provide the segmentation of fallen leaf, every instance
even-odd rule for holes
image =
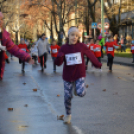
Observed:
[[[91,83],[91,85],[94,85],[94,83]]]
[[[118,79],[121,79],[121,77],[118,77]]]
[[[130,75],[130,73],[127,74]]]
[[[34,92],[37,92],[37,89],[33,89]]]
[[[25,85],[27,83],[24,82],[23,84]]]
[[[28,107],[28,104],[25,104],[24,107]]]
[[[64,120],[63,117],[64,119],[64,115],[58,116],[57,114],[57,120]]]
[[[60,96],[58,93],[57,97],[61,97]]]
[[[118,95],[118,92],[116,92],[112,95]]]
[[[90,86],[88,84],[84,86],[87,88]]]
[[[106,91],[106,89],[104,89],[101,91]]]
[[[13,108],[8,108],[8,111],[13,111]]]

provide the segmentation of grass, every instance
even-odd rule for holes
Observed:
[[[128,49],[127,47],[126,52],[122,52],[119,50],[115,50],[115,56],[118,57],[133,58],[132,57],[131,49],[129,47]]]

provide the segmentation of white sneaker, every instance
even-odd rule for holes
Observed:
[[[64,122],[65,124],[69,124],[71,121],[71,115],[66,115],[64,118]]]

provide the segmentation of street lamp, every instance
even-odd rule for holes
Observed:
[[[103,38],[104,36],[104,7],[103,3],[104,5],[104,0],[101,0],[101,22],[102,34]]]

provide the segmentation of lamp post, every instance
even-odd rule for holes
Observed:
[[[77,27],[77,0],[75,0],[75,24]]]
[[[104,7],[103,3],[104,5],[104,0],[101,0],[101,22],[102,34],[103,38],[104,36]]]

